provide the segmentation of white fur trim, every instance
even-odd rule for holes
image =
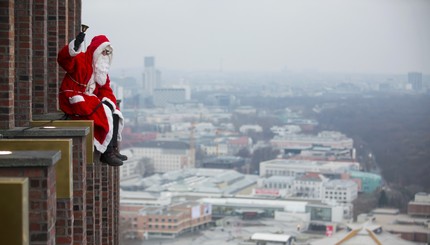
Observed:
[[[102,51],[109,46],[111,51],[113,51],[113,49],[110,42],[105,42],[101,44],[96,48],[96,49],[93,54],[93,66],[95,65],[97,61],[100,56],[101,54],[102,56]],[[113,55],[113,53],[112,53],[108,56],[110,57],[109,62],[110,66],[112,61]]]
[[[111,140],[113,136],[113,119],[111,111],[110,113],[110,109],[107,105],[103,104],[102,104],[104,109],[105,115],[106,115],[109,127],[109,131],[105,138],[104,142],[99,142],[95,137],[94,140],[94,145],[99,152],[103,153],[106,151],[107,147]]]
[[[72,104],[78,103],[80,102],[84,102],[85,100],[83,96],[79,95],[76,95],[72,97],[69,97],[69,103]]]
[[[72,56],[73,57],[82,52],[83,44],[80,45],[78,50],[76,52],[74,49],[74,45],[75,39],[71,41],[68,46],[69,48],[69,52],[70,56]]]
[[[108,98],[107,97],[103,97],[102,99],[103,103],[104,101],[109,102],[109,105],[110,103],[115,110],[116,106],[114,102]]]

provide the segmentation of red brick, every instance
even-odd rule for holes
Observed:
[[[65,236],[67,237],[57,237],[56,240],[57,244],[71,244],[73,241],[73,237],[69,236]]]
[[[44,177],[45,175],[44,170],[39,168],[26,168],[24,171],[24,175],[30,177]]]

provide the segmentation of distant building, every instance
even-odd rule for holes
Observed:
[[[417,91],[422,91],[423,89],[422,73],[418,72],[409,72],[408,75],[408,84],[410,84],[412,89],[412,90]]]
[[[263,189],[284,190],[285,190],[290,193],[292,193],[294,188],[294,177],[278,176],[270,176],[272,177],[264,178],[260,178],[258,182],[258,188]],[[259,192],[257,191],[253,194],[256,194],[260,193],[264,194],[264,190]]]
[[[317,121],[312,119],[294,118],[289,118],[284,120],[284,123],[288,125],[295,125],[299,126],[302,132],[309,132],[314,130],[317,125],[318,127],[318,123]]]
[[[153,95],[154,90],[157,88],[161,88],[161,72],[155,68],[155,57],[151,56],[149,56],[144,58],[144,72],[143,77],[144,91],[146,94]]]
[[[296,158],[320,159],[321,160],[325,159],[330,160],[354,160],[356,157],[355,149],[347,149],[349,148],[343,149],[333,149],[330,147],[317,146],[315,145],[310,148],[306,149],[284,149],[284,153],[288,155],[289,153],[290,155],[295,151],[297,155]]]
[[[357,183],[351,180],[343,180],[337,179],[339,180],[331,180],[323,184],[323,200],[336,200],[337,202],[346,203],[350,203],[356,199],[358,195],[358,188]]]
[[[257,113],[257,109],[253,107],[249,106],[239,106],[233,111],[236,113],[241,114],[252,115],[256,115]]]
[[[304,201],[279,199],[259,198],[250,198],[225,197],[221,198],[203,198],[199,201],[202,203],[207,203],[212,205],[212,216],[215,218],[219,218],[234,215],[243,214],[244,211],[251,211],[258,213],[259,217],[274,218],[276,214],[285,218],[297,216],[308,217],[313,217],[307,221],[307,223],[312,222],[322,223],[329,222],[340,222],[344,221],[343,217],[350,217],[352,214],[352,209],[351,205],[341,205],[333,203],[332,204],[312,203]]]
[[[330,147],[315,145],[309,148],[296,147],[292,147],[284,148],[282,152],[284,158],[297,159],[297,160],[301,159],[314,160],[326,160],[330,161],[339,160],[347,160],[351,161],[356,159],[356,153],[355,148],[351,149],[333,149]]]
[[[308,172],[312,172],[324,174],[339,174],[346,173],[350,171],[356,171],[359,169],[359,165],[357,162],[347,161],[324,161],[304,160],[282,159],[275,159],[273,160],[265,161],[260,163],[260,176],[290,176],[294,177],[301,176]]]
[[[228,149],[228,153],[232,155],[233,155],[237,154],[240,150],[245,148],[248,149],[250,148],[252,144],[252,140],[251,138],[246,136],[241,136],[243,137],[233,138],[230,137],[227,143]]]
[[[139,217],[142,222],[140,224],[144,231],[145,238],[173,238],[184,233],[197,231],[208,227],[212,219],[211,214],[212,214],[211,205],[207,204],[191,203],[187,202],[171,206],[168,208],[145,208],[140,210]]]
[[[347,137],[343,134],[339,132],[329,131],[324,131],[316,135],[294,134],[287,134],[281,137],[276,137],[270,141],[272,146],[278,149],[308,149],[317,146],[329,147],[332,149],[353,149],[353,140]]]
[[[124,101],[124,87],[119,84],[120,83],[111,82],[111,87],[113,91],[118,102],[119,101]],[[121,103],[121,109],[124,109],[124,103]]]
[[[234,95],[226,94],[211,94],[213,95],[209,95],[207,99],[208,103],[215,106],[228,107],[232,106],[236,104],[236,98]]]
[[[251,132],[260,133],[263,131],[262,127],[258,125],[242,125],[239,129],[240,132],[244,134],[247,134]]]
[[[402,214],[398,209],[386,208],[378,208],[371,211],[371,212],[364,217],[368,220],[373,220],[381,225],[383,230],[392,234],[395,234],[403,239],[416,243],[406,243],[409,244],[430,244],[430,231],[428,219],[428,216],[417,216],[415,210],[410,210],[410,207],[408,207],[408,214]],[[417,197],[424,193],[417,193],[415,200],[409,203],[412,204],[416,201]],[[397,244],[395,243],[388,243],[391,244]]]
[[[303,176],[294,177],[278,176],[273,176],[266,178],[260,178],[257,183],[257,187],[253,190],[253,196],[280,197],[284,198],[291,197],[312,200],[320,200],[323,202],[327,202],[350,203],[358,197],[358,184],[353,180],[347,180],[337,179],[331,180],[321,175],[313,173],[308,173]]]
[[[302,176],[298,176],[294,181],[295,195],[295,197],[307,199],[311,199],[320,200],[322,199],[323,191],[323,185],[329,180],[320,174],[314,173],[306,173]]]
[[[216,157],[204,160],[202,164],[203,169],[204,168],[225,169],[234,169],[238,171],[243,167],[245,163],[244,159],[240,157],[230,156],[219,156],[221,157]]]
[[[421,192],[415,194],[415,196],[414,200],[409,202],[408,205],[408,214],[412,216],[422,217],[426,217],[429,218],[430,216],[430,194],[429,194]]]
[[[350,174],[350,178],[355,179],[360,179],[361,181],[361,189],[358,190],[361,192],[370,193],[381,187],[382,181],[382,179],[380,175],[375,174],[366,172],[356,171],[351,171]]]
[[[405,240],[404,240],[395,235],[394,235],[389,232],[384,231],[381,225],[369,222],[365,222],[364,224],[354,225],[356,224],[349,224],[347,228],[343,230],[336,233],[332,230],[330,233],[326,232],[327,237],[317,240],[311,242],[308,244],[315,245],[329,245],[336,244],[340,245],[347,244],[360,244],[373,245],[371,244],[379,245],[383,244],[396,245],[411,245],[416,244]]]
[[[130,149],[125,149],[122,153],[128,156],[128,160],[124,162],[124,165],[120,168],[119,169],[120,173],[120,177],[121,179],[125,179],[132,178],[138,176],[142,176],[146,173],[145,172],[149,173],[151,171],[148,166],[153,166],[152,160],[148,158],[139,156],[135,157]]]
[[[210,204],[203,204],[192,202],[185,202],[166,207],[144,207],[139,209],[135,207],[123,207],[121,213],[123,224],[127,221],[131,224],[123,235],[130,238],[135,238],[143,240],[154,238],[174,238],[185,233],[197,231],[206,228],[212,220],[212,208]]]
[[[309,203],[306,207],[306,212],[310,213],[310,218],[313,222],[315,227],[321,225],[325,227],[328,223],[335,222],[343,222],[345,217],[351,217],[352,213],[352,206],[331,205],[314,203]],[[310,225],[310,229],[312,229],[312,225]]]
[[[233,170],[216,169],[194,168],[189,168],[181,170],[171,171],[161,174],[155,174],[151,176],[143,178],[142,177],[121,181],[120,186],[124,190],[135,190],[148,192],[156,195],[160,195],[160,193],[175,193],[184,196],[198,197],[199,196],[206,196],[239,195],[250,195],[257,182],[258,176],[252,175],[245,175]]]
[[[264,233],[255,233],[251,236],[250,240],[256,242],[256,244],[273,244],[290,245],[294,243],[295,239],[293,236],[289,235],[282,234]]]
[[[187,143],[179,141],[162,141],[157,140],[153,141],[149,141],[143,142],[130,149],[135,157],[146,157],[152,160],[153,164],[153,171],[156,173],[161,173],[169,171],[176,170],[191,168],[194,168],[195,157],[192,150],[190,149],[190,145]]]
[[[200,146],[207,156],[223,156],[228,155],[228,145],[223,141],[219,142],[210,142]]]
[[[186,100],[186,90],[182,88],[158,88],[153,90],[153,103],[155,107],[164,107],[169,104],[175,104],[184,103]]]
[[[286,135],[287,134],[297,134],[301,132],[301,130],[300,126],[296,125],[286,125],[282,126],[274,126],[269,129],[276,135],[282,137]]]

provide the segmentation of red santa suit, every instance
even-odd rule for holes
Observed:
[[[118,136],[118,141],[121,141],[121,134],[124,118],[117,105],[115,96],[110,86],[110,80],[107,73],[112,59],[112,47],[106,36],[102,35],[93,38],[86,52],[82,52],[82,44],[76,52],[73,48],[75,39],[59,51],[57,62],[66,72],[61,85],[59,93],[59,101],[60,109],[73,119],[94,120],[94,145],[99,152],[104,153],[113,135],[113,120],[111,108],[102,102],[108,102],[114,109],[113,114],[119,115]]]

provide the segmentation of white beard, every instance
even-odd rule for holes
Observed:
[[[94,78],[97,83],[102,86],[106,84],[107,77],[110,66],[110,57],[108,56],[100,55],[100,56],[97,61],[94,68]]]

